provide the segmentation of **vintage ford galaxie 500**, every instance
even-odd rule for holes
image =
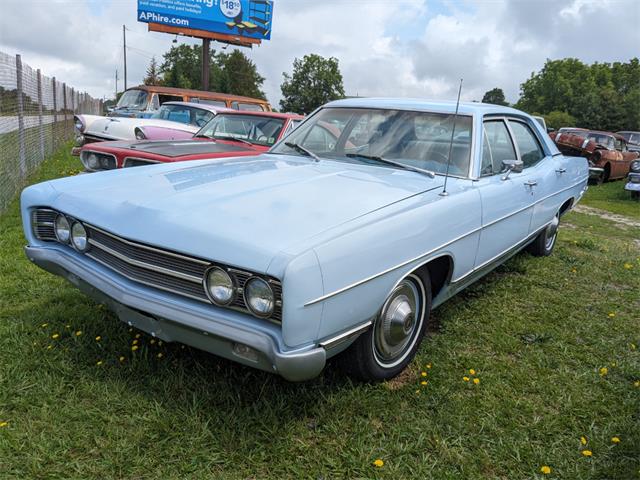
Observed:
[[[481,104],[461,104],[457,116],[455,103],[391,99],[349,99],[326,104],[265,154],[253,157],[148,166],[55,180],[27,187],[20,198],[29,260],[62,277],[115,311],[120,319],[164,340],[181,342],[300,382],[320,374],[328,358],[338,354],[354,375],[373,381],[394,377],[411,361],[425,333],[431,310],[526,246],[533,255],[548,256],[554,247],[561,216],[578,202],[587,188],[588,168],[586,159],[563,157],[535,119],[515,109]]]

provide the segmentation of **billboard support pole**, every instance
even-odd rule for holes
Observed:
[[[207,91],[209,90],[210,62],[210,39],[206,38],[203,38],[202,51],[202,90]]]
[[[124,68],[124,90],[128,89],[127,88],[127,63],[126,48],[127,50],[126,43],[126,28],[124,24],[123,26],[123,46]]]

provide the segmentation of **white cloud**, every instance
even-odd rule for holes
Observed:
[[[283,71],[290,71],[293,60],[311,52],[339,58],[348,95],[375,96],[410,96],[434,98],[455,98],[459,77],[465,78],[463,94],[464,99],[480,99],[485,91],[495,87],[503,88],[509,100],[517,100],[520,83],[541,68],[547,58],[575,57],[587,62],[624,61],[638,55],[640,43],[640,3],[633,0],[490,1],[445,3],[419,0],[276,0],[273,38],[257,49],[244,50],[267,79],[264,86],[269,100],[276,106],[279,100]],[[111,95],[114,89],[114,71],[117,66],[122,79],[122,23],[128,27],[128,66],[129,86],[141,82],[151,56],[159,58],[173,43],[170,35],[146,32],[146,25],[135,21],[136,5],[133,0],[114,0],[100,3],[99,14],[93,14],[85,1],[32,1],[4,0],[0,9],[0,50],[10,54],[22,53],[24,62],[95,96]],[[196,40],[180,39],[191,44]]]

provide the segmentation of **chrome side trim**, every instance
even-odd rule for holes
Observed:
[[[318,344],[325,349],[329,349],[359,334],[370,327],[374,323],[370,320],[365,323],[348,330],[336,336],[330,338]]]
[[[430,255],[460,240],[509,217],[529,208],[533,207],[537,204],[547,199],[571,189],[583,183],[587,182],[587,178],[579,181],[563,189],[543,197],[524,208],[518,210],[486,224],[480,227],[474,229],[424,253],[370,276],[312,300],[304,304],[305,307],[313,305],[351,289],[361,285],[386,274],[392,271],[407,265]]]
[[[91,224],[84,222],[82,222],[86,225],[92,229],[93,229],[123,243],[139,248],[170,256],[184,260],[189,261],[203,265],[209,265],[211,262],[204,261],[193,257],[184,256],[179,254],[164,250],[154,248],[147,245],[135,242],[130,241],[123,238],[110,233]]]
[[[89,243],[94,246],[112,255],[129,264],[149,270],[154,271],[198,284],[203,283],[201,278],[157,266],[133,259],[122,254],[91,238],[89,238]]]

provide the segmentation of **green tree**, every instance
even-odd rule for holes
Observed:
[[[534,73],[521,86],[521,95],[516,107],[529,112],[541,112],[545,115],[555,111],[565,112],[575,118],[575,126],[601,130],[640,129],[640,63],[636,57],[627,63],[596,63],[588,65],[573,57],[559,60],[548,60],[540,72]]]
[[[571,127],[576,125],[576,120],[573,116],[566,112],[558,111],[553,111],[543,115],[543,116],[548,127],[552,128],[557,129],[564,127]]]
[[[155,56],[151,60],[148,69],[147,67],[146,75],[143,81],[144,85],[160,85],[161,81],[160,74],[157,62]]]
[[[217,54],[216,61],[220,69],[219,75],[214,81],[217,91],[231,94],[264,99],[265,95],[261,88],[264,82],[265,78],[258,73],[257,68],[253,61],[247,57],[244,53],[238,50],[235,50],[228,54],[223,53]]]
[[[281,110],[303,114],[308,114],[323,104],[333,100],[339,99],[345,96],[342,76],[340,72],[338,60],[334,58],[325,58],[316,54],[304,55],[302,60],[295,58],[293,65],[293,72],[291,76],[283,72],[284,80],[281,86],[283,98],[280,102]]]
[[[505,100],[505,96],[503,90],[497,87],[491,90],[487,91],[482,98],[482,102],[485,103],[500,105],[506,106],[509,104]]]

